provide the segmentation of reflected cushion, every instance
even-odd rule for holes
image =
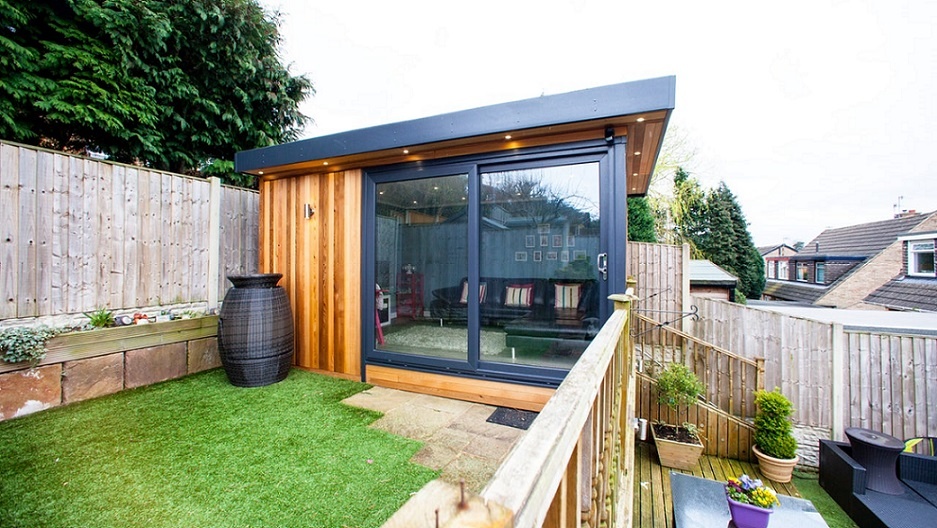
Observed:
[[[562,309],[577,308],[579,303],[582,285],[578,283],[572,284],[557,283],[555,286],[555,308]]]
[[[485,282],[481,282],[479,285],[479,304],[483,304],[485,301],[487,290],[487,286]],[[468,282],[463,282],[463,285],[461,295],[459,301],[462,304],[467,304],[468,294]]]
[[[520,307],[529,307],[532,305],[533,297],[533,284],[511,284],[506,287],[505,302],[505,306]]]

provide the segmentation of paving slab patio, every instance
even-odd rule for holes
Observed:
[[[373,386],[344,400],[347,405],[378,411],[384,414],[371,427],[423,442],[424,447],[412,457],[411,461],[440,471],[442,480],[456,484],[463,479],[468,489],[478,494],[490,479],[516,441],[524,435],[525,431],[511,427],[487,422],[487,418],[497,409],[493,406]]]

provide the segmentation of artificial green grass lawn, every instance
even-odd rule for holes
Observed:
[[[857,526],[840,507],[826,492],[819,484],[816,473],[810,473],[795,471],[793,481],[795,486],[804,498],[810,500],[827,523],[830,528],[857,528]]]
[[[285,381],[267,387],[246,389],[230,386],[221,369],[63,407],[0,423],[0,527],[96,527],[360,527],[381,525],[416,491],[437,475],[433,470],[407,462],[420,447],[419,443],[366,427],[381,414],[340,404],[342,399],[368,387],[364,384],[293,370]]]

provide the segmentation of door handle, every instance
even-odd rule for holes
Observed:
[[[608,254],[603,252],[597,255],[597,268],[598,272],[602,275],[602,279],[607,281],[607,272]]]

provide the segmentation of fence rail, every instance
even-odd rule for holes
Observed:
[[[466,507],[458,508],[459,494],[436,482],[422,490],[386,523],[385,527],[441,526],[462,527],[616,526],[626,528],[631,526],[634,451],[635,379],[629,317],[630,301],[624,296],[617,296],[615,311],[575,365],[524,436],[515,446],[480,495],[466,502]],[[451,507],[440,507],[446,496]],[[434,509],[439,511],[434,524]]]
[[[750,423],[704,402],[699,402],[674,410],[666,406],[658,404],[658,395],[656,381],[648,375],[642,373],[637,376],[638,409],[636,415],[648,420],[649,425],[658,422],[673,424],[681,424],[688,422],[697,426],[703,439],[704,447],[703,453],[707,455],[746,461],[756,461],[752,448],[754,438],[754,426]]]
[[[257,271],[258,195],[254,191],[220,186],[210,181],[133,166],[102,161],[0,141],[0,320],[82,313],[100,308],[121,309],[209,301],[209,285],[215,282],[218,296],[224,295],[226,274]],[[217,254],[211,256],[213,235]]]
[[[764,361],[760,358],[746,358],[692,336],[686,333],[637,313],[632,324],[636,352],[642,359],[649,370],[659,369],[672,362],[686,364],[706,386],[704,398],[717,408],[736,416],[747,418],[754,416],[755,410],[753,392],[764,388]]]

